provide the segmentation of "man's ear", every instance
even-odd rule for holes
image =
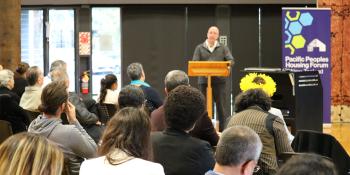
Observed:
[[[248,161],[243,164],[242,165],[241,170],[241,174],[244,175],[252,175],[254,171],[255,166],[257,165],[256,161],[252,160],[251,160],[249,161]]]
[[[165,95],[167,96],[168,94],[167,88],[164,88]]]

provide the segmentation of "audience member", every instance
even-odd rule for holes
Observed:
[[[102,138],[102,143],[98,150],[100,157],[84,161],[80,170],[80,175],[95,174],[99,174],[110,175],[114,174],[133,175],[163,175],[164,173],[163,167],[159,164],[147,161],[151,158],[152,152],[150,146],[150,125],[149,116],[141,109],[130,107],[126,107],[119,111],[109,122]]]
[[[26,87],[20,101],[20,105],[23,109],[34,112],[39,112],[38,108],[41,103],[41,95],[42,91],[43,79],[44,77],[42,72],[39,67],[35,66],[29,68],[27,75],[27,81],[29,86]]]
[[[139,86],[143,91],[145,95],[146,100],[147,100],[145,104],[146,106],[149,110],[149,112],[151,112],[161,106],[163,103],[158,92],[147,83],[145,81],[145,74],[142,65],[139,63],[131,63],[127,68],[127,72],[128,76],[131,80],[131,85]]]
[[[49,72],[44,78],[43,87],[44,87],[48,84],[52,82],[52,76],[54,76],[54,74],[60,74],[62,72],[67,72],[67,66],[66,62],[65,62],[62,60],[55,60],[55,61],[51,63]]]
[[[81,162],[86,158],[94,158],[96,151],[96,145],[94,141],[87,133],[80,124],[76,117],[75,107],[72,103],[68,101],[68,88],[65,82],[55,81],[49,84],[43,89],[41,97],[41,103],[39,110],[44,113],[38,116],[30,125],[28,131],[34,133],[41,135],[56,143],[63,151],[66,159],[68,163],[69,170],[71,174],[78,174],[80,167]],[[63,125],[60,118],[62,113],[66,113],[70,125]]]
[[[164,107],[166,123],[167,123],[168,127],[164,132],[152,132],[152,139],[154,154],[154,160],[164,166],[166,175],[202,175],[209,170],[213,168],[215,163],[211,147],[209,143],[196,138],[191,137],[188,133],[194,127],[195,123],[205,112],[205,101],[204,97],[200,91],[192,87],[183,85],[175,88],[168,95]]]
[[[212,146],[216,146],[217,143],[219,139],[218,135],[214,128],[210,119],[207,112],[205,112],[203,116],[200,117],[196,123],[194,128],[190,131],[190,135],[209,142]],[[165,85],[165,93],[169,95],[169,92],[175,88],[180,85],[185,85],[189,86],[189,79],[186,73],[180,70],[174,70],[169,72],[166,76],[164,81]],[[164,105],[162,105],[151,113],[151,121],[152,131],[162,131],[167,128],[166,121],[165,123]]]
[[[144,105],[145,100],[145,96],[141,88],[137,86],[131,85],[126,85],[128,86],[123,87],[120,92],[118,98],[118,108],[119,110],[126,107],[131,107],[142,108]]]
[[[106,104],[114,104],[116,105],[118,101],[118,92],[117,90],[118,86],[118,82],[117,77],[113,74],[107,74],[104,79],[103,77],[101,80],[101,83],[100,94],[97,101],[101,104],[105,103]]]
[[[330,161],[326,159],[319,155],[313,154],[302,154],[300,155],[296,155],[289,159],[278,171],[276,175],[337,175],[338,173],[336,172],[335,165]]]
[[[62,153],[57,146],[50,142],[45,138],[36,134],[26,133],[23,132],[9,137],[6,141],[1,144],[0,149],[0,171],[2,175],[61,175],[63,168],[63,162],[64,158]]]
[[[287,152],[293,152],[293,151],[288,141],[287,133],[286,132],[282,120],[278,117],[269,113],[268,112],[271,106],[271,100],[265,92],[261,89],[250,89],[238,95],[235,100],[235,109],[237,113],[231,118],[229,122],[228,127],[232,126],[239,125],[247,126],[254,130],[259,136],[263,144],[263,148],[258,164],[261,167],[264,174],[275,174],[278,168],[277,161],[277,157],[280,153]]]
[[[14,75],[14,88],[11,90],[14,92],[20,97],[21,97],[25,90],[25,88],[28,84],[26,78],[26,74],[29,68],[29,64],[24,62],[20,62],[22,63],[19,63],[16,69],[16,71]]]
[[[222,174],[227,175],[253,175],[254,170],[258,170],[257,164],[262,148],[262,144],[260,139],[258,135],[253,130],[248,127],[244,126],[234,126],[224,130],[222,134],[216,149],[215,157],[216,163],[213,171],[209,171],[204,175],[218,175]]]
[[[0,71],[0,92],[1,98],[0,103],[1,101],[0,107],[1,105],[0,114],[0,119],[3,120],[9,121],[11,124],[13,133],[17,133],[19,132],[26,131],[27,127],[28,126],[30,122],[29,117],[23,108],[20,107],[19,104],[20,99],[17,94],[11,91],[12,88],[13,90],[14,84],[14,73],[8,69],[4,69]]]
[[[79,122],[84,128],[89,135],[93,138],[96,143],[98,143],[102,134],[103,130],[103,127],[101,127],[101,122],[99,121],[99,117],[94,113],[88,110],[88,109],[84,100],[88,100],[92,101],[94,99],[84,99],[80,97],[77,93],[73,92],[69,92],[69,97],[68,99],[75,107],[76,112],[76,116]],[[62,71],[57,71],[56,69],[55,73],[51,76],[52,81],[61,81],[65,82],[66,86],[69,87],[69,78],[67,73]]]

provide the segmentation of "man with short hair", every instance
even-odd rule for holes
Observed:
[[[215,130],[209,117],[207,112],[205,112],[203,116],[200,117],[196,123],[194,128],[190,132],[189,134],[194,137],[207,141],[212,145],[210,146],[216,146],[217,143],[219,139],[219,137]],[[189,81],[189,79],[186,73],[180,70],[171,70],[166,76],[164,81],[165,85],[165,94],[169,94],[171,90],[175,89],[178,86],[183,85],[190,86]],[[151,123],[152,131],[162,131],[167,128],[167,125],[165,121],[164,105],[162,105],[151,113]]]
[[[277,175],[308,175],[337,175],[337,173],[334,163],[319,155],[315,154],[306,154],[296,155],[291,158],[278,170]]]
[[[205,101],[204,97],[200,91],[192,87],[184,85],[181,85],[170,91],[165,102],[164,108],[166,123],[168,127],[164,132],[153,132],[151,136],[153,145],[154,157],[154,161],[160,163],[164,168],[166,175],[202,175],[209,170],[213,168],[215,163],[212,151],[209,143],[196,138],[194,138],[189,135],[189,131],[194,127],[196,121],[202,116],[205,111]]]
[[[38,108],[41,103],[41,97],[43,81],[44,78],[43,73],[39,67],[37,66],[33,66],[28,69],[27,76],[26,78],[29,86],[25,87],[25,91],[22,96],[20,101],[20,105],[23,109],[34,112],[39,112]]]
[[[204,175],[222,175],[220,174],[229,175],[252,175],[256,167],[262,148],[262,144],[260,139],[258,135],[251,129],[245,126],[235,126],[225,129],[221,136],[216,150],[215,157],[216,163],[213,171],[209,171]]]
[[[219,37],[219,29],[215,26],[211,26],[208,30],[207,35],[207,39],[196,47],[193,56],[193,61],[231,61],[232,65],[234,63],[232,54],[226,45],[221,44],[217,41]],[[219,130],[220,132],[224,130],[226,124],[226,120],[228,116],[225,110],[225,100],[226,94],[225,90],[226,84],[226,77],[217,77],[213,76],[211,84],[213,92],[213,98],[216,105],[217,115],[217,119],[219,122]],[[207,81],[206,77],[199,77],[198,82],[199,88],[204,95],[206,95]]]
[[[158,92],[147,83],[145,81],[145,74],[143,68],[143,66],[139,63],[131,63],[127,68],[127,74],[131,81],[131,85],[139,86],[143,91],[146,99],[146,106],[149,110],[151,112],[153,111],[162,105],[163,103]]]
[[[57,72],[67,72],[67,65],[65,61],[61,60],[55,60],[55,61],[51,63],[49,72],[44,78],[43,87],[44,87],[48,84],[52,82],[52,78],[53,74],[55,74]]]

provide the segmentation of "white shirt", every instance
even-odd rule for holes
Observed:
[[[35,112],[39,112],[38,108],[41,103],[41,98],[42,88],[38,86],[27,86],[26,88],[25,86],[25,91],[22,96],[20,100],[20,102],[19,107],[20,105],[23,109]]]
[[[118,99],[119,91],[115,90],[107,89],[107,91],[105,99],[103,103],[110,104],[116,104],[118,103]],[[99,96],[98,99],[100,98]]]
[[[207,46],[207,47],[211,53],[213,52],[218,43],[216,40],[214,44],[211,48],[210,45],[208,42],[208,40],[205,41],[205,42]]]
[[[293,141],[294,137],[290,132],[288,129],[283,117],[281,110],[280,110],[276,108],[271,107],[269,111],[268,112],[276,116],[277,116],[282,119],[284,127],[286,131],[288,138],[290,144]]]
[[[96,158],[87,160],[85,160],[82,164],[80,170],[80,175],[99,175],[97,174],[106,175],[118,175],[116,174],[125,175],[164,175],[164,170],[162,166],[160,164],[152,162],[137,158],[134,158],[130,160],[120,164],[116,165],[111,165],[108,161],[105,156],[104,156]]]

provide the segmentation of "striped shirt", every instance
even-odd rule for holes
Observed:
[[[275,174],[278,168],[277,161],[277,155],[284,152],[293,152],[288,140],[287,134],[283,125],[283,121],[277,116],[273,121],[272,127],[273,131],[273,135],[269,132],[266,125],[266,121],[268,114],[267,112],[263,111],[258,107],[251,107],[234,115],[229,122],[228,127],[238,125],[242,125],[247,126],[254,130],[259,136],[262,142],[263,147],[258,163],[264,173]]]

